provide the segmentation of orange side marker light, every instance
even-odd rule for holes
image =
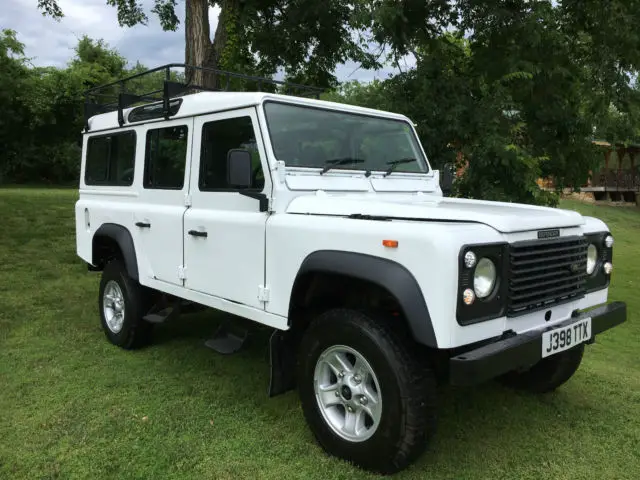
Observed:
[[[398,241],[396,240],[384,240],[383,239],[382,244],[384,247],[393,248],[397,248],[398,246]]]

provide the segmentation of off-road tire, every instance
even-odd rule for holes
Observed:
[[[320,445],[327,453],[351,462],[364,469],[385,474],[394,473],[408,466],[424,451],[435,431],[436,423],[436,384],[434,375],[428,365],[419,362],[410,340],[398,334],[393,324],[398,319],[386,319],[348,309],[334,309],[323,313],[314,320],[304,334],[300,344],[297,368],[297,381],[303,412],[311,430]],[[379,424],[372,436],[365,441],[355,442],[344,439],[337,435],[324,418],[316,399],[314,385],[314,373],[318,359],[322,352],[332,346],[345,346],[355,349],[366,358],[379,380],[382,400],[382,410]]]
[[[501,382],[510,387],[534,393],[545,393],[553,391],[568,381],[574,374],[580,366],[584,351],[584,344],[581,344],[568,350],[543,359],[528,370],[523,372],[511,372],[500,378]]]
[[[148,290],[129,276],[122,262],[118,260],[113,260],[106,265],[102,274],[99,291],[99,311],[102,327],[108,340],[113,344],[125,349],[135,349],[148,345],[151,341],[153,325],[142,318],[150,308],[151,296]],[[104,294],[106,286],[111,281],[115,281],[119,286],[124,298],[124,320],[121,330],[116,333],[109,328],[106,321],[104,310]]]

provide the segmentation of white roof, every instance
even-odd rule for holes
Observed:
[[[171,117],[171,119],[187,117],[220,111],[254,106],[259,105],[268,100],[272,100],[301,105],[379,116],[409,121],[404,115],[345,104],[306,98],[289,95],[282,95],[260,92],[200,92],[171,99],[182,98],[183,101],[177,114]],[[119,128],[117,116],[117,111],[114,111],[94,116],[89,119],[90,133],[94,131]],[[124,109],[124,117],[126,120],[128,113],[138,106]],[[144,121],[131,123],[125,122],[125,126],[145,123]],[[162,121],[162,119],[155,119],[152,121]]]

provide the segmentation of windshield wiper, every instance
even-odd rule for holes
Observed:
[[[412,158],[406,157],[408,158],[404,158],[388,162],[386,163],[391,166],[385,171],[384,177],[385,177],[391,174],[395,169],[398,165],[410,163],[417,162],[417,158]]]
[[[352,163],[365,163],[365,159],[346,157],[342,158],[332,159],[326,161],[323,168],[320,173],[321,175],[333,168],[340,165],[344,165]]]

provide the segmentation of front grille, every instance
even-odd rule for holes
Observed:
[[[520,242],[511,244],[509,249],[510,265],[508,309],[507,316],[517,316],[564,302],[583,295],[586,272],[587,252],[588,244],[586,239],[582,237],[566,237],[557,239]]]

